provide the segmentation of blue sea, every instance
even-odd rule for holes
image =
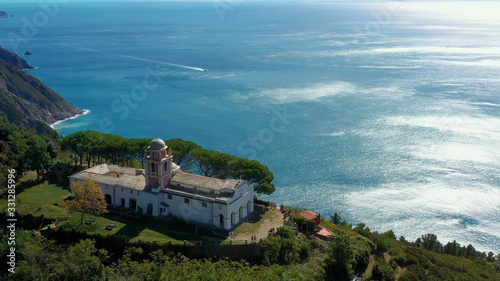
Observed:
[[[464,245],[471,243],[477,250],[500,252],[500,19],[500,3],[419,3],[400,1],[379,3],[345,2],[252,2],[248,1],[162,2],[112,2],[42,1],[28,3],[2,2],[2,9],[15,16],[0,20],[0,45],[22,54],[27,50],[35,54],[25,59],[38,68],[30,72],[79,108],[90,110],[88,114],[54,125],[58,132],[65,135],[81,130],[92,129],[129,137],[185,138],[208,148],[260,161],[274,172],[277,191],[264,199],[311,209],[328,218],[334,211],[353,224],[362,222],[381,233],[390,229],[412,241],[426,233],[435,233],[442,242],[455,240]]]

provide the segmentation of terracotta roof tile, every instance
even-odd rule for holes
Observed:
[[[313,220],[315,220],[317,218],[318,214],[310,210],[306,210],[299,212],[297,215],[306,219]]]

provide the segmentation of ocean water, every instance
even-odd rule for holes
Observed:
[[[453,240],[465,245],[471,243],[479,250],[500,252],[500,17],[500,5],[496,3],[408,3],[401,1],[381,3],[269,2],[168,2],[84,3],[75,1],[19,3],[3,3],[2,9],[16,16],[0,20],[0,45],[22,54],[27,50],[35,54],[26,59],[39,69],[29,71],[79,108],[91,110],[89,114],[57,124],[55,128],[62,134],[91,129],[132,137],[182,138],[192,140],[205,147],[261,161],[274,172],[277,191],[264,199],[309,208],[327,217],[335,212],[354,224],[364,222],[373,230],[389,230],[413,240],[427,233],[435,233],[442,242]]]

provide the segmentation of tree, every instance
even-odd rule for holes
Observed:
[[[78,164],[78,158],[80,158],[80,166],[83,161],[83,157],[84,153],[81,148],[79,144],[83,136],[83,132],[79,132],[72,134],[65,137],[64,138],[61,144],[62,148],[62,149],[73,152],[75,157],[75,166],[79,165]]]
[[[93,215],[99,215],[108,212],[106,208],[107,207],[102,190],[95,181],[90,178],[83,182],[78,181],[71,184],[71,189],[73,192],[73,200],[65,201],[58,204],[67,209],[66,210],[71,213],[74,212],[82,212],[80,223],[76,228],[76,229],[83,224],[84,214]]]
[[[235,157],[229,154],[223,153],[217,151],[204,149],[201,147],[197,147],[191,151],[191,155],[197,160],[197,167],[203,176],[212,177],[225,178],[229,176],[226,169],[229,164]]]
[[[429,233],[425,235],[422,235],[421,239],[422,241],[422,247],[430,251],[434,251],[439,253],[442,252],[442,248],[443,248],[440,242],[438,241],[437,236],[437,235],[430,233]]]
[[[144,163],[144,158],[143,160],[145,150],[146,150],[150,143],[151,143],[152,139],[148,138],[134,138],[132,139],[127,139],[127,144],[128,148],[129,158],[134,159],[141,162],[142,166]]]
[[[354,253],[352,247],[352,242],[350,236],[343,232],[339,232],[334,238],[330,244],[330,251],[329,256],[326,261],[327,280],[348,280],[349,276],[353,273],[352,266],[353,261],[354,257]]]
[[[248,159],[240,158],[235,158],[232,162],[230,166],[231,170],[230,172],[234,179],[240,176],[244,179],[252,183],[256,183],[255,191],[258,193],[268,194],[272,194],[275,190],[275,186],[271,183],[274,178],[274,174],[270,171],[268,167],[264,165],[257,161]]]
[[[14,158],[10,160],[10,165],[15,168],[19,174],[23,174],[27,170],[28,166],[28,155],[29,147],[27,143],[27,136],[17,129],[13,134],[8,137],[8,144],[11,151],[12,152],[10,156]]]
[[[97,256],[97,250],[94,245],[95,241],[88,239],[81,240],[76,244],[68,249],[66,255],[64,271],[64,276],[66,280],[103,280],[105,268]]]
[[[28,141],[29,151],[29,168],[37,171],[37,180],[41,179],[40,178],[41,171],[47,169],[50,163],[51,158],[47,150],[48,148],[47,143],[42,137],[37,135],[33,135]]]
[[[488,254],[486,258],[486,261],[490,262],[494,262],[495,260],[494,253],[490,251],[489,253],[488,251]]]
[[[176,138],[165,141],[166,145],[172,150],[173,160],[177,165],[180,165],[182,169],[189,169],[193,162],[193,158],[191,155],[191,151],[200,146],[194,142],[181,139],[182,138]]]
[[[340,225],[341,221],[341,219],[340,215],[337,215],[339,214],[335,212],[333,216],[332,214],[330,221],[335,224],[338,225]]]
[[[448,242],[443,248],[443,252],[447,254],[458,256],[460,251],[461,245],[454,240],[453,242]]]
[[[309,254],[310,249],[307,243],[299,243],[296,237],[296,230],[288,226],[283,226],[277,229],[277,233],[270,236],[262,242],[262,253],[263,259],[262,263],[266,265],[279,264],[283,265],[292,264],[298,262],[302,259],[306,259]]]
[[[361,235],[365,237],[368,237],[370,234],[370,229],[369,227],[365,227],[365,224],[363,223],[358,223],[358,225],[352,229],[357,232]]]

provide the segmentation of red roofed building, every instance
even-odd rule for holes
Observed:
[[[331,241],[333,236],[333,233],[329,230],[322,226],[321,225],[321,216],[310,210],[305,210],[298,213],[296,215],[300,217],[309,220],[314,221],[316,225],[315,225],[314,229],[316,229],[314,235],[319,238],[326,241]],[[301,227],[303,231],[310,231],[311,226],[306,223],[302,223]]]
[[[299,212],[297,215],[303,218],[315,221],[318,226],[321,222],[321,218],[320,215],[310,210],[306,210]]]
[[[320,228],[318,232],[316,234],[317,237],[323,240],[327,241],[331,241],[333,237],[333,232],[332,232],[326,228],[322,226],[320,226]]]

